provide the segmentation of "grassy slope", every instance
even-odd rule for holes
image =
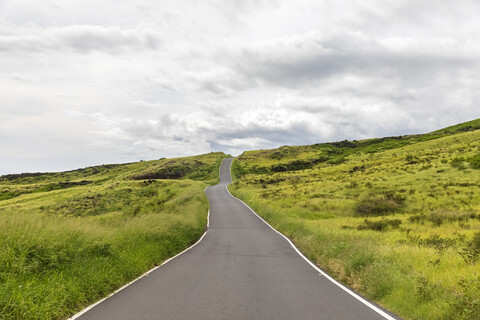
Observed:
[[[117,288],[187,247],[200,237],[205,228],[208,203],[203,191],[206,186],[218,182],[218,169],[222,159],[226,157],[223,153],[213,153],[195,157],[150,161],[121,165],[109,165],[57,173],[10,175],[0,177],[0,239],[0,319],[54,319],[65,318],[87,305],[110,293]],[[169,177],[178,179],[152,179],[151,178]]]
[[[236,180],[231,189],[235,195],[243,199],[276,228],[291,238],[312,260],[340,280],[407,319],[477,319],[480,309],[480,169],[480,119],[424,135],[408,136],[293,147],[282,147],[277,149],[246,152],[235,160],[233,170]]]

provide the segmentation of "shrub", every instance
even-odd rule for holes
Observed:
[[[143,173],[135,176],[132,178],[136,180],[155,179],[177,179],[181,178],[185,176],[191,172],[191,168],[181,165],[168,166],[170,167],[163,168],[157,171],[153,172]]]
[[[282,164],[274,165],[269,168],[273,172],[278,172],[295,171],[309,169],[319,162],[319,161],[314,160],[310,161],[306,160],[296,160],[291,162]]]
[[[329,157],[325,155],[320,155],[317,160],[321,163],[326,162],[329,160]]]
[[[231,169],[233,174],[236,178],[240,178],[248,174],[249,173],[246,167],[239,164],[240,161],[233,161]]]
[[[268,168],[267,168],[263,166],[254,165],[249,168],[249,173],[252,174],[266,174],[270,173]]]
[[[416,286],[416,294],[420,299],[422,301],[428,301],[432,300],[433,296],[433,289],[435,289],[436,285],[431,285],[425,277],[421,276],[418,280]]]
[[[451,319],[474,320],[478,319],[478,315],[480,314],[480,278],[477,276],[475,279],[469,280],[462,279],[459,283],[459,290],[454,294],[455,299],[450,305],[449,313],[445,315],[444,319]]]
[[[461,170],[465,169],[464,164],[465,160],[466,159],[462,157],[459,157],[455,158],[450,161],[450,165],[453,167],[458,169]]]
[[[443,210],[435,210],[428,214],[414,215],[410,216],[409,221],[413,223],[419,223],[423,224],[426,220],[432,222],[434,226],[440,226],[444,223],[449,222],[449,223],[456,222],[460,222],[465,223],[469,221],[469,219],[474,219],[479,217],[473,212],[467,213],[460,213],[455,211]]]
[[[406,200],[404,196],[397,194],[393,192],[387,192],[382,195],[369,194],[360,200],[358,202],[355,208],[355,214],[362,216],[380,216],[390,214],[400,210],[404,205],[405,200]]]
[[[346,188],[350,189],[354,189],[358,188],[359,185],[358,182],[353,181],[346,185]]]
[[[294,157],[298,154],[298,150],[294,149],[296,148],[285,146],[281,146],[283,147],[278,148],[275,152],[270,155],[270,158],[275,160],[279,160],[288,157]]]
[[[480,154],[479,154],[470,158],[468,161],[471,167],[475,169],[480,169]]]
[[[465,213],[460,213],[452,211],[442,210],[438,210],[430,213],[426,218],[430,221],[436,226],[440,226],[441,225],[445,222],[453,222],[455,221],[464,222],[468,221],[471,216],[471,214]]]
[[[343,163],[347,160],[344,156],[337,156],[332,158],[327,161],[328,164],[337,165]]]
[[[390,226],[395,229],[399,228],[399,227],[402,222],[400,219],[384,219],[376,221],[371,221],[367,219],[365,219],[362,225],[357,226],[357,230],[366,230],[383,231],[388,227]]]
[[[11,199],[16,197],[22,194],[21,192],[11,191],[3,191],[1,192],[0,193],[0,201],[5,200]]]
[[[446,237],[441,239],[440,235],[436,234],[431,234],[428,238],[424,239],[419,239],[419,244],[423,246],[430,247],[434,248],[437,252],[438,254],[442,254],[444,251],[450,247],[455,247],[457,242],[457,240],[453,238]]]
[[[417,156],[411,155],[407,155],[405,159],[408,164],[417,164],[419,162],[419,158]]]
[[[353,167],[350,171],[350,173],[353,173],[359,171],[364,171],[366,168],[366,166],[364,165],[360,166],[357,166]]]
[[[475,233],[473,239],[470,241],[468,241],[466,247],[462,250],[461,254],[464,259],[467,263],[473,263],[477,262],[480,256],[480,231]]]

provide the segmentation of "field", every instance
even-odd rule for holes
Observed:
[[[220,163],[227,156],[222,153],[211,153],[195,157],[159,160],[117,165],[105,165],[66,172],[10,175],[0,177],[0,280],[0,319],[56,319],[67,318],[84,307],[105,296],[194,243],[205,231],[208,208],[208,203],[203,191],[206,186],[217,183]]]
[[[480,119],[427,134],[355,141],[348,141],[245,152],[233,162],[234,184],[229,187],[233,194],[246,202],[275,228],[286,235],[313,261],[337,279],[406,319],[478,319],[480,309]]]

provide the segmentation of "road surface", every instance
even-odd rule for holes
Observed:
[[[210,203],[210,219],[208,231],[203,239],[194,247],[110,297],[76,318],[81,320],[94,319],[98,320],[147,319],[203,319],[207,320],[244,319],[289,319],[326,319],[330,320],[341,319],[371,320],[380,319],[398,319],[396,316],[381,314],[385,310],[375,311],[362,302],[360,297],[355,297],[330,280],[302,258],[285,238],[272,229],[258,217],[243,203],[230,195],[226,188],[231,181],[230,170],[231,158],[223,161],[220,171],[220,184],[205,189]]]

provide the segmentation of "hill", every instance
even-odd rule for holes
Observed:
[[[222,153],[212,153],[193,157],[144,161],[136,163],[98,166],[58,173],[29,173],[0,176],[0,283],[0,319],[55,319],[66,318],[84,307],[101,298],[191,245],[203,234],[207,219],[208,203],[203,191],[206,186],[217,183],[219,166],[226,155]]]
[[[477,319],[480,307],[480,120],[475,120],[426,134],[370,139],[359,141],[344,141],[304,146],[285,146],[270,150],[247,151],[234,160],[235,183],[229,187],[233,194],[245,201],[278,230],[287,235],[314,262],[341,281],[407,319]]]

